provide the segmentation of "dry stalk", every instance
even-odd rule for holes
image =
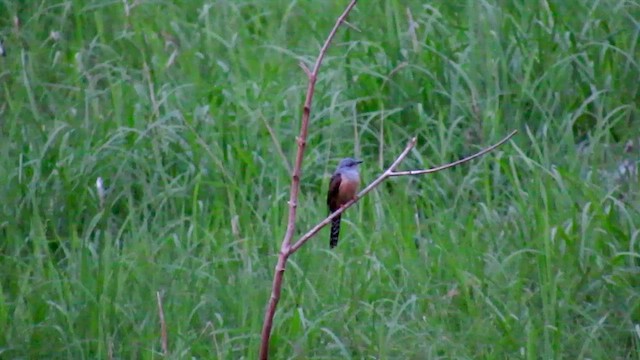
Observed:
[[[159,318],[161,330],[161,344],[163,355],[166,357],[168,354],[168,347],[167,328],[165,320],[163,306],[160,291],[157,291],[156,293]]]

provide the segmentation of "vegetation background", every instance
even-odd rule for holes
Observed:
[[[340,158],[353,155],[363,158],[364,183],[377,176],[415,134],[420,142],[402,168],[428,168],[467,155],[518,129],[515,140],[480,160],[435,175],[390,180],[344,215],[340,246],[329,252],[327,229],[290,259],[270,349],[275,359],[640,359],[640,222],[637,178],[640,94],[640,3],[631,0],[515,1],[384,0],[359,2],[332,45],[319,78],[303,172],[298,230],[302,232],[326,215],[325,194],[329,176]],[[0,35],[5,53],[0,66],[0,359],[149,359],[162,357],[156,291],[162,295],[171,358],[256,359],[262,320],[286,218],[291,164],[307,81],[298,63],[311,63],[346,1],[253,0],[221,1],[0,0]],[[99,176],[107,190],[102,204],[95,184]]]

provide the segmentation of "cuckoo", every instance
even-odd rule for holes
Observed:
[[[358,166],[363,161],[350,158],[346,158],[341,160],[337,168],[331,178],[327,198],[327,203],[330,215],[356,196],[360,182]],[[334,248],[338,242],[340,229],[341,215],[337,215],[332,221],[330,235],[330,248]]]

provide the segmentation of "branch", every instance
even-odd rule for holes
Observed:
[[[419,175],[433,173],[453,167],[472,160],[488,153],[507,142],[510,139],[517,133],[517,130],[514,130],[502,140],[495,144],[482,150],[477,153],[454,162],[428,169],[415,170],[399,171],[398,172],[394,171],[388,175],[392,177],[398,176]]]
[[[311,73],[306,66],[303,66],[309,81],[306,97],[304,104],[300,132],[297,138],[298,148],[295,162],[292,174],[292,181],[290,193],[289,208],[289,213],[286,231],[281,245],[281,249],[275,269],[271,296],[265,314],[261,338],[261,342],[259,358],[262,360],[268,360],[269,343],[272,326],[276,308],[280,297],[282,286],[282,281],[285,269],[286,262],[291,253],[290,246],[295,230],[296,215],[302,164],[308,131],[308,127],[312,103],[318,72],[329,46],[337,31],[357,2],[357,0],[352,0],[337,20],[333,28],[324,43],[317,58]]]
[[[299,65],[303,70],[309,79],[312,77],[311,71],[309,69],[305,64],[305,63],[301,61],[300,60]]]
[[[290,247],[290,254],[294,253],[323,228],[330,223],[332,219],[339,215],[354,204],[389,177],[415,175],[427,174],[439,171],[453,167],[472,160],[488,153],[505,143],[517,133],[517,130],[514,130],[502,140],[497,143],[482,150],[477,153],[454,162],[435,167],[430,169],[403,171],[396,172],[395,169],[404,159],[408,154],[416,145],[416,137],[411,139],[403,151],[389,167],[387,170],[360,192],[356,197],[334,212],[311,229]]]

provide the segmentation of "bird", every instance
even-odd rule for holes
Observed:
[[[364,161],[351,158],[344,158],[339,163],[331,178],[327,198],[327,203],[330,214],[341,208],[344,204],[355,198],[360,184],[360,176],[358,166]],[[330,235],[330,248],[337,246],[339,238],[341,214],[332,219]]]

